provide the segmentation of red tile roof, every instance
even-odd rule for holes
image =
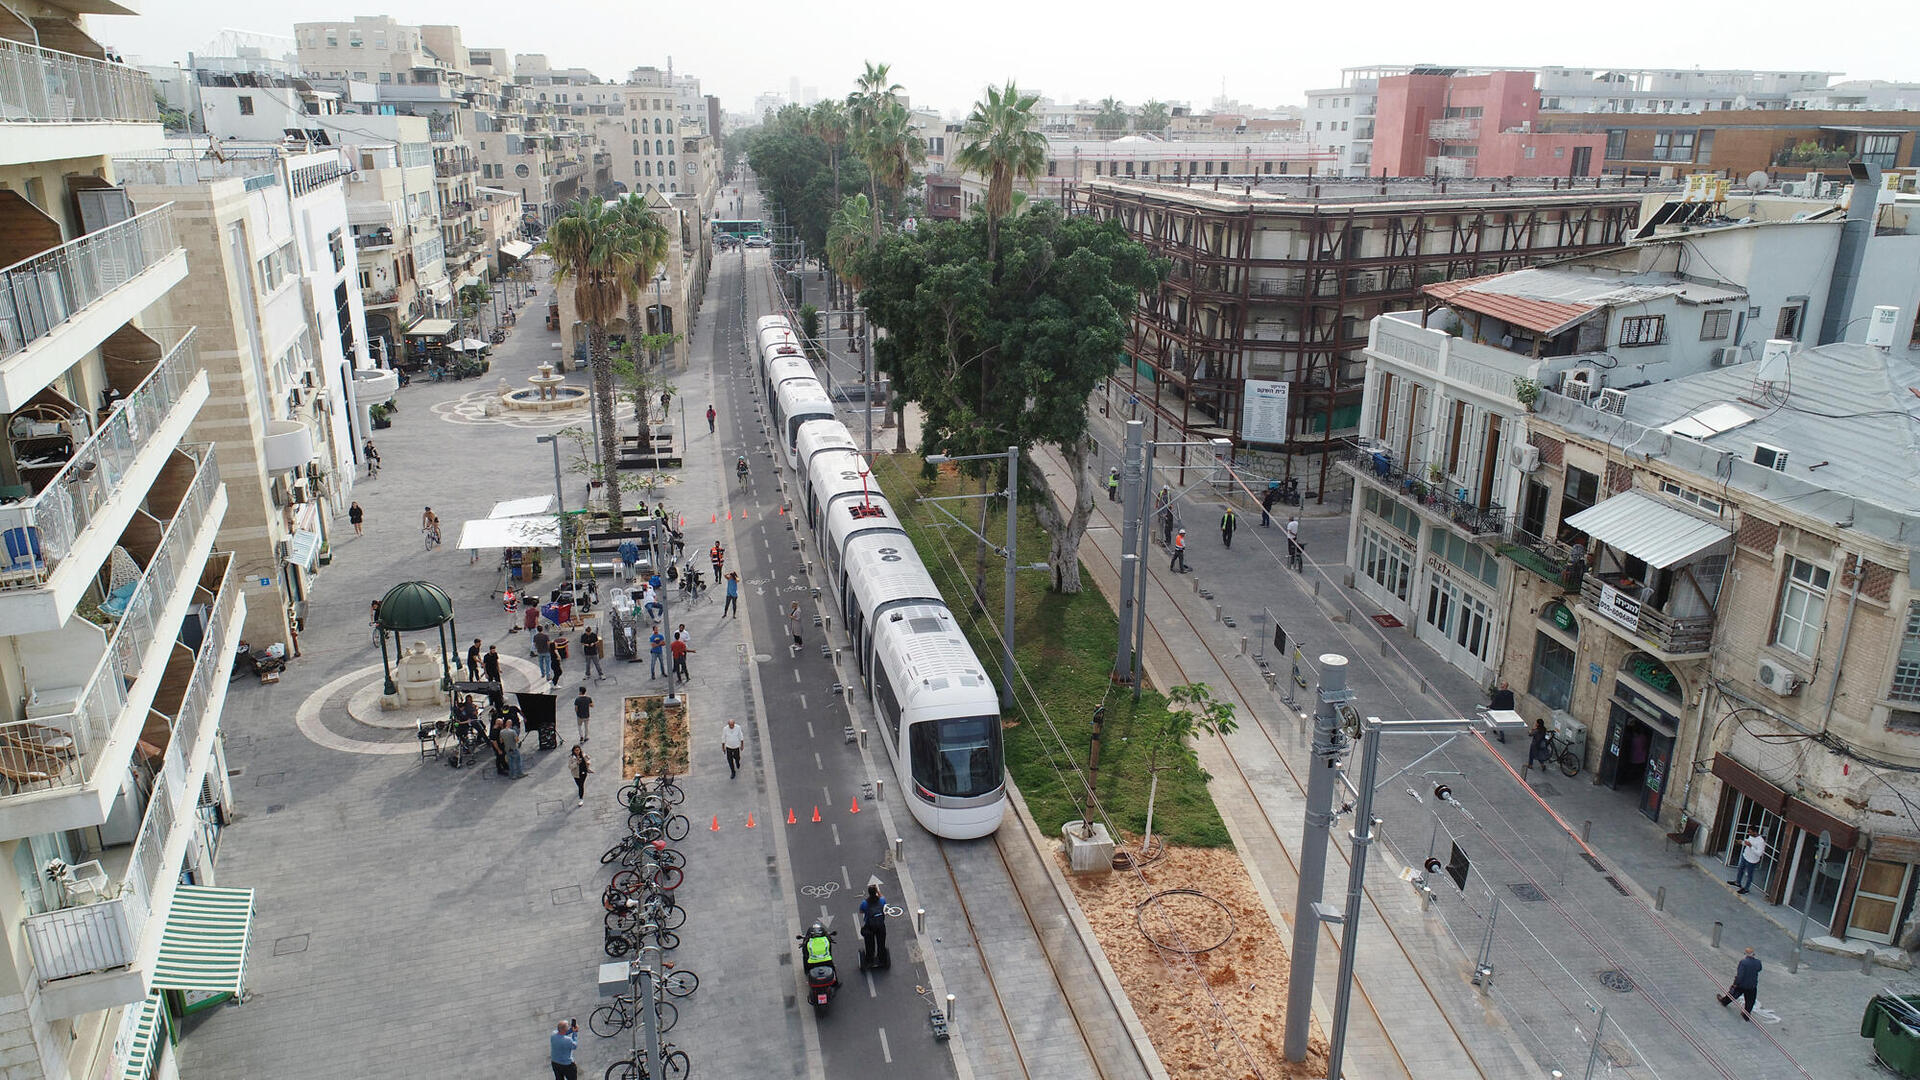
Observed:
[[[1503,274],[1488,276],[1437,283],[1423,287],[1422,292],[1444,303],[1494,317],[1510,324],[1550,336],[1565,330],[1598,309],[1596,305],[1539,300],[1471,288]]]

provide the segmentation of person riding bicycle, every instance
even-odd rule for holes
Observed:
[[[743,455],[738,458],[736,464],[736,473],[743,481],[746,477],[749,469],[748,459]]]

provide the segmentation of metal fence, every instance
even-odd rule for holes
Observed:
[[[139,69],[7,40],[0,40],[0,124],[46,122],[159,122],[153,77]]]
[[[173,204],[169,203],[88,234],[0,270],[0,362],[16,354],[180,248],[172,216]]]

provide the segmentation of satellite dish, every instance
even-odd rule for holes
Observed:
[[[1757,170],[1749,174],[1746,180],[1747,187],[1756,191],[1765,190],[1769,185],[1769,175],[1763,171]]]

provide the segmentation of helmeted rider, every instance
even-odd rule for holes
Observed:
[[[808,966],[814,966],[833,963],[831,939],[822,924],[817,921],[810,925],[805,936],[804,951],[805,961]]]

